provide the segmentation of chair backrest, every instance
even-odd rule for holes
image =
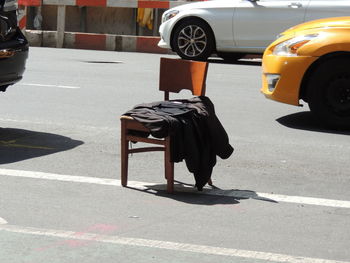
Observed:
[[[162,57],[160,61],[160,69],[159,86],[159,90],[165,92],[164,97],[165,101],[169,99],[169,92],[179,93],[181,90],[186,89],[191,91],[193,95],[198,96],[205,95],[205,91],[206,85],[205,85],[207,74],[208,66],[208,62],[195,61],[179,59],[166,58]]]

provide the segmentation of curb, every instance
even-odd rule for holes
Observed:
[[[128,52],[136,52],[162,54],[176,54],[169,49],[165,49],[158,47],[158,43],[161,37],[143,36],[121,35],[100,34],[65,32],[64,35],[64,39],[63,48],[97,50],[111,51]],[[58,32],[54,31],[25,30],[25,34],[30,46],[37,47],[49,47],[56,48],[57,42],[56,43],[57,33]],[[261,59],[263,54],[249,54],[244,57],[250,59]]]
[[[84,6],[105,7],[109,7],[130,8],[163,8],[167,9],[184,4],[190,3],[185,0],[172,1],[166,0],[19,0],[18,3],[19,5],[28,6],[56,5],[71,6]],[[206,0],[195,0],[199,2],[202,1],[208,1]]]
[[[78,48],[82,49],[103,50],[139,52],[167,54],[173,54],[170,50],[159,48],[157,44],[161,38],[158,37],[101,34],[83,33],[64,32],[65,26],[66,6],[79,6],[121,8],[159,8],[166,9],[189,3],[189,0],[99,0],[18,0],[19,10],[18,23],[20,28],[25,34],[31,46],[55,47]],[[26,30],[27,16],[27,7],[40,6],[50,5],[57,6],[57,29],[58,33],[54,31]],[[209,1],[207,0],[194,0],[194,2]]]
[[[97,34],[69,32],[64,32],[64,39],[63,48],[98,50],[113,51],[138,52],[149,53],[168,54],[172,54],[171,50],[164,49],[157,46],[160,39],[160,37],[141,36],[123,35]],[[43,47],[56,47],[57,32],[55,31],[25,30],[25,34],[28,40],[30,46]]]

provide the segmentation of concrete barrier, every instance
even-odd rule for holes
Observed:
[[[84,6],[107,7],[132,8],[165,8],[165,9],[188,3],[190,1],[182,0],[175,1],[161,0],[18,0],[18,5],[29,6],[54,5],[63,6]],[[195,0],[198,1],[208,1],[206,0]]]
[[[144,8],[167,9],[190,2],[183,0],[174,1],[164,0],[18,0],[19,7],[19,25],[22,30],[26,32],[30,45],[35,46],[76,48],[102,50],[130,51],[135,52],[168,53],[170,51],[157,47],[159,37],[155,36],[112,35],[108,34],[85,33],[75,32],[66,32],[66,8],[71,6],[82,7],[124,8]],[[57,31],[46,31],[26,30],[27,18],[27,9],[30,7],[36,7],[41,13],[41,7],[46,5],[49,6],[57,6]],[[195,0],[198,1],[207,1],[205,0]]]
[[[27,17],[26,13],[27,11],[25,6],[20,6],[22,7],[18,9],[18,14],[17,16],[18,20],[18,24],[21,30],[25,29],[27,21]]]
[[[159,37],[138,36],[126,35],[97,34],[73,32],[65,32],[64,37],[63,48],[84,49],[99,50],[114,51],[137,52],[151,53],[172,54],[172,52],[168,50],[160,48],[157,45],[160,39]],[[57,35],[56,31],[27,30],[25,30],[25,34],[29,42],[30,46],[43,47],[56,47],[57,39]]]

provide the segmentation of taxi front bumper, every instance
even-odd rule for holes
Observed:
[[[278,56],[270,53],[265,55],[264,53],[262,65],[263,72],[262,77],[262,86],[261,91],[267,98],[284,103],[298,106],[300,105],[299,100],[300,100],[299,93],[302,81],[305,73],[312,63],[317,60],[317,57],[303,56]]]

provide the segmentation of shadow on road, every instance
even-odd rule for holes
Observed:
[[[174,189],[175,193],[174,194],[170,194],[166,192],[166,184],[162,184],[146,186],[148,188],[143,190],[136,188],[130,187],[126,187],[128,188],[139,191],[158,196],[175,200],[181,202],[198,205],[232,205],[239,204],[241,200],[253,199],[263,201],[278,203],[277,201],[259,196],[256,192],[249,190],[240,190],[236,189],[228,190],[224,190],[214,186],[207,188],[203,189],[203,191],[199,191],[192,185],[187,184],[177,181],[175,181]]]
[[[257,60],[245,59],[234,61],[225,61],[221,59],[217,58],[219,59],[213,58],[208,59],[208,61],[209,63],[222,64],[241,65],[254,66],[260,66],[262,65],[261,60]]]
[[[32,158],[34,158],[51,154],[72,149],[84,143],[82,141],[74,140],[68,137],[47,133],[32,131],[20,129],[8,128],[0,128],[0,164],[12,163]]]
[[[290,128],[306,130],[311,131],[315,131],[320,132],[337,134],[350,135],[350,131],[349,130],[333,129],[329,129],[325,128],[322,124],[315,119],[310,111],[306,111],[304,112],[300,112],[281,117],[281,118],[276,119],[276,121],[285,126]]]

